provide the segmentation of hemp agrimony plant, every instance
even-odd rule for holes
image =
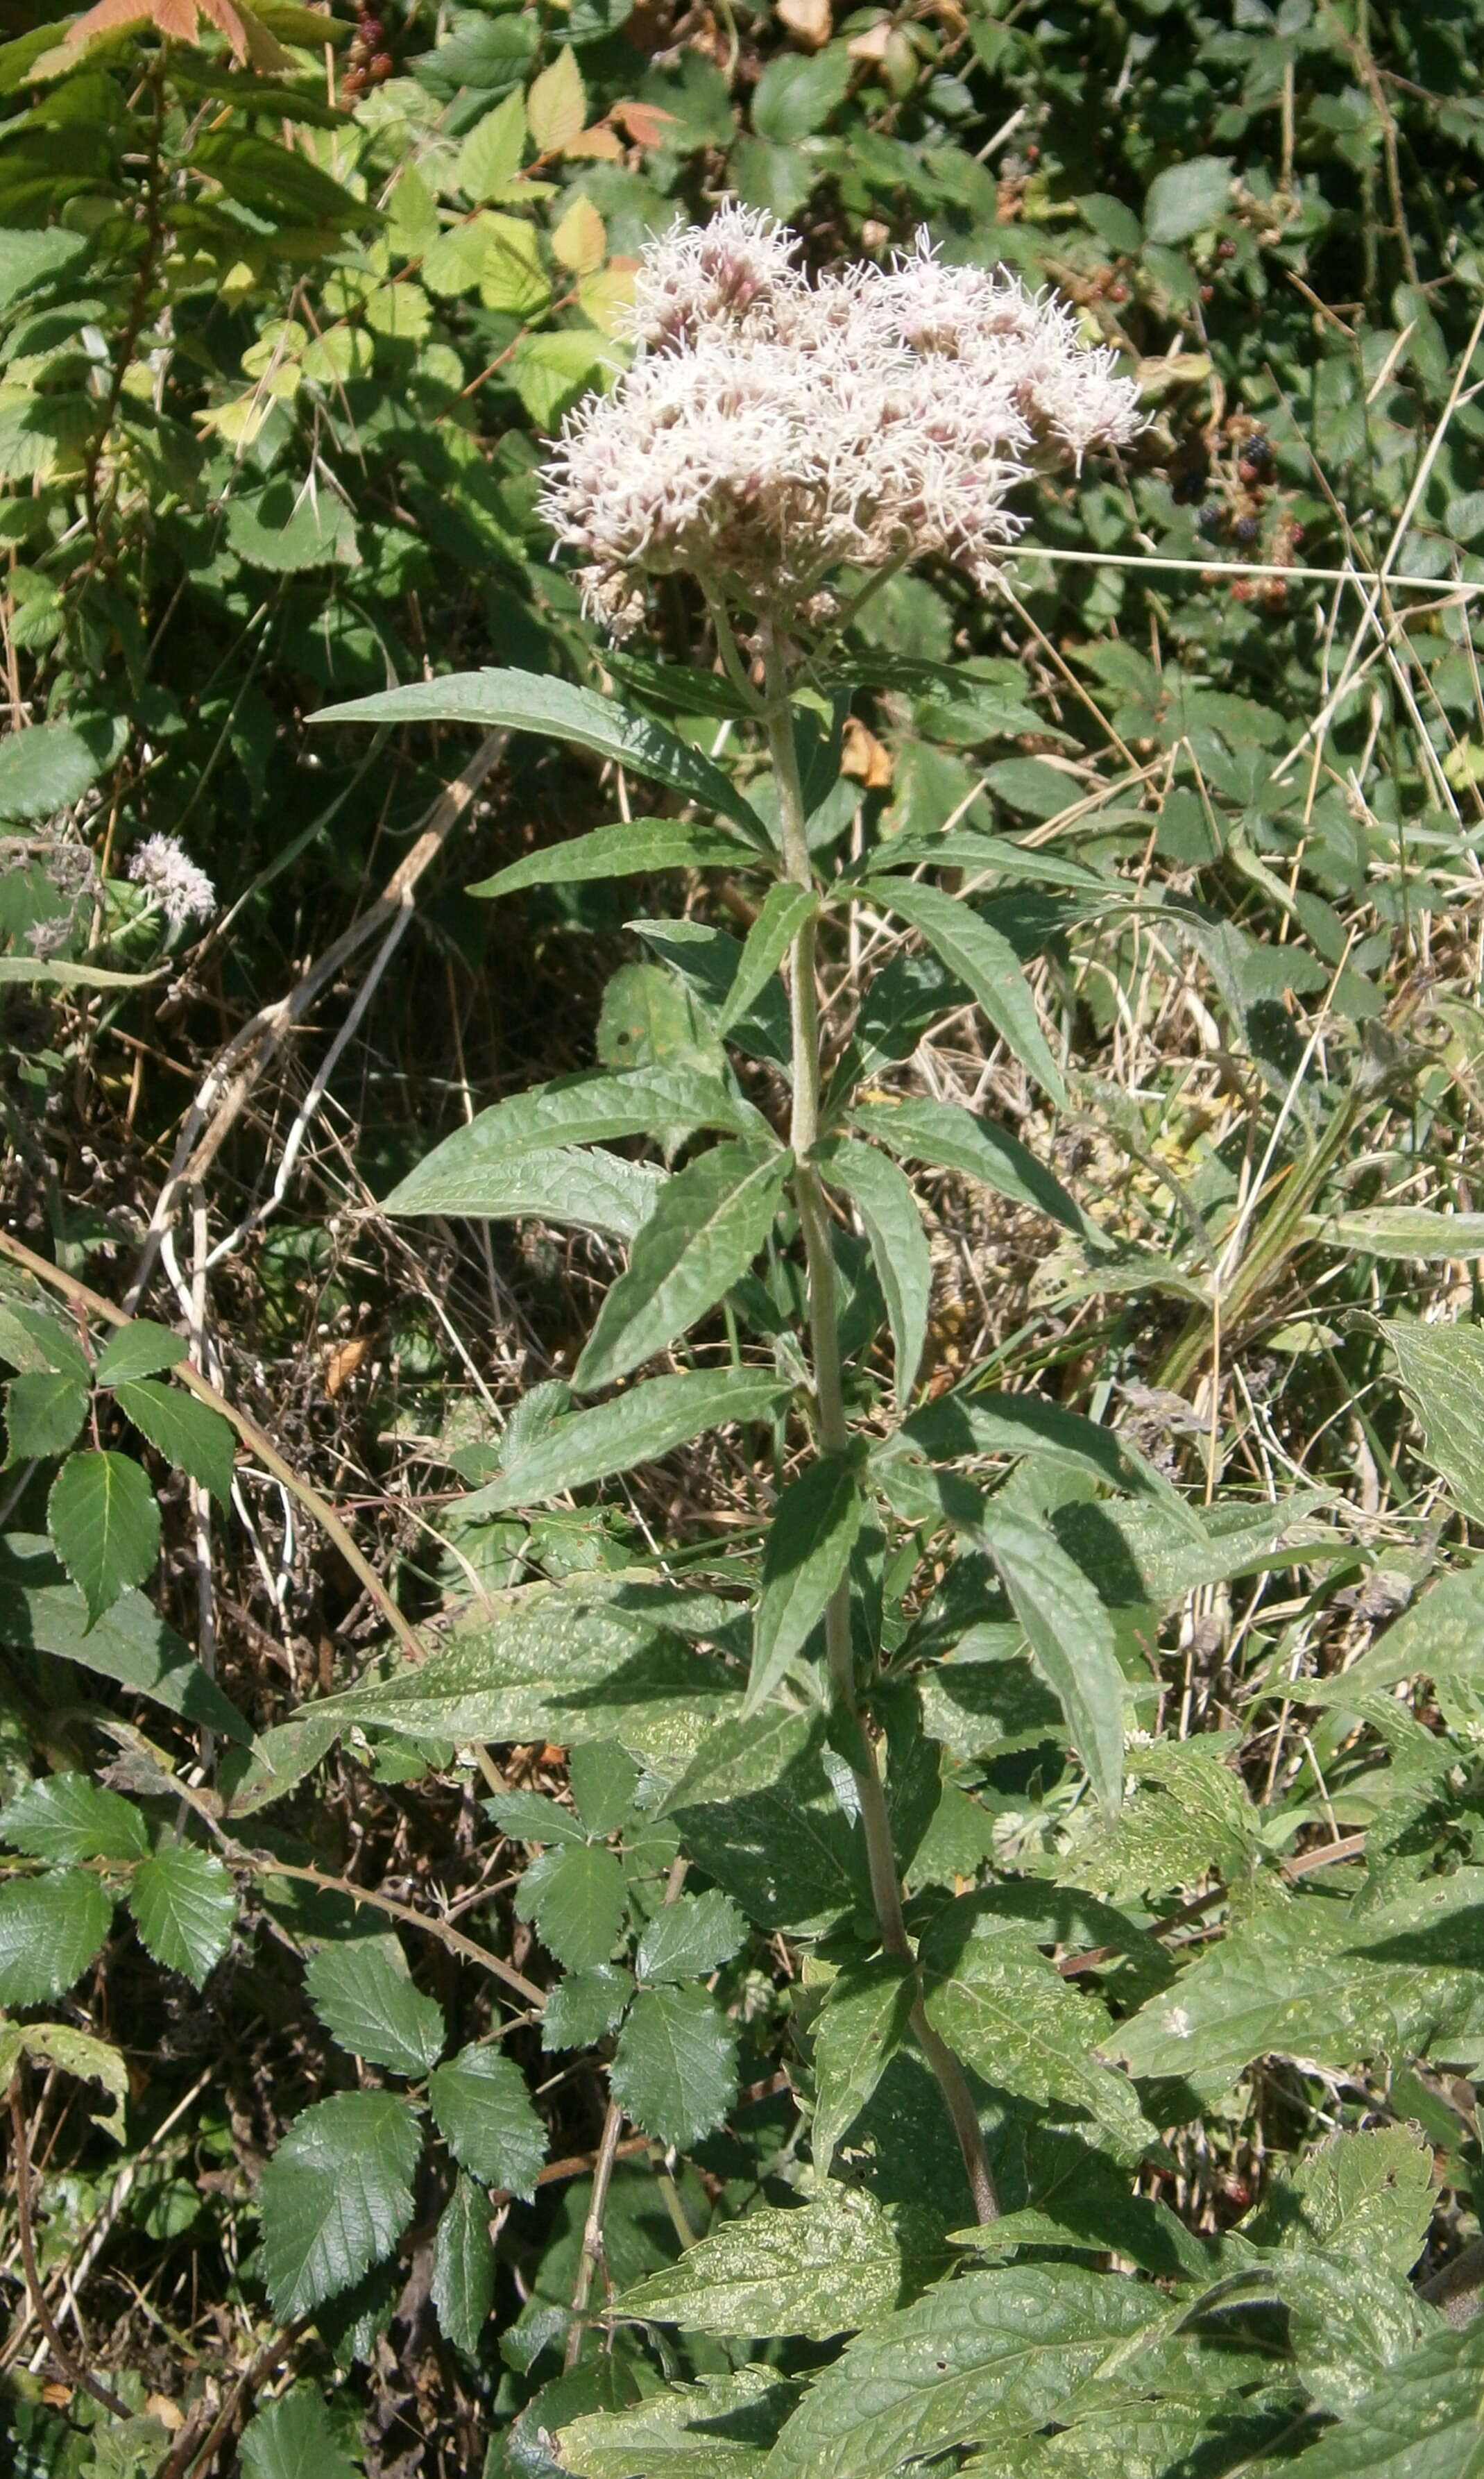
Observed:
[[[965,2069],[926,2004],[904,1911],[891,1804],[875,1747],[877,1658],[867,1580],[885,1545],[881,1502],[920,1521],[943,1419],[911,1418],[927,1332],[930,1266],[920,1217],[900,1159],[969,1163],[995,1187],[1022,1188],[1031,1171],[1008,1137],[951,1108],[856,1111],[856,1088],[883,1053],[858,990],[854,1037],[820,1008],[820,939],[837,940],[859,895],[918,931],[944,964],[943,1009],[969,990],[1025,1068],[1056,1093],[1061,1081],[1011,945],[968,906],[916,879],[918,866],[994,860],[978,836],[871,856],[860,871],[822,875],[814,847],[800,726],[861,676],[843,652],[852,623],[888,577],[918,561],[945,558],[983,581],[1022,523],[1006,503],[1036,463],[1127,440],[1139,426],[1135,385],[1081,337],[1070,312],[1002,274],[943,265],[924,244],[886,268],[865,264],[811,279],[797,266],[800,243],[765,215],[731,205],[700,230],[670,232],[643,253],[630,322],[633,367],[570,415],[547,470],[543,508],[559,543],[581,553],[585,609],[615,639],[641,631],[654,580],[683,575],[700,589],[738,723],[753,726],[772,767],[768,800],[757,805],[651,722],[518,675],[490,674],[362,703],[363,716],[472,715],[563,728],[713,805],[725,832],[620,827],[557,856],[552,875],[630,874],[664,858],[747,867],[769,882],[715,1017],[717,1034],[741,1033],[777,973],[788,989],[787,1128],[744,1095],[717,1042],[714,1079],[651,1068],[578,1080],[493,1112],[440,1150],[395,1202],[410,1211],[479,1159],[461,1210],[490,1215],[538,1207],[632,1238],[629,1267],[610,1291],[573,1376],[578,1395],[599,1395],[675,1349],[746,1280],[759,1256],[803,1252],[808,1380],[794,1390],[788,1470],[761,1551],[743,1720],[803,1698],[822,1700],[865,1852],[880,1954],[900,1982],[907,2024],[943,2092],[981,2224],[995,2217],[996,2196]],[[1101,1793],[1118,1798],[1118,1665],[1087,1587],[1050,1542],[997,1530],[970,1490],[943,1508],[989,1546]],[[552,1492],[654,1452],[643,1424],[658,1416],[664,1444],[740,1413],[734,1376],[652,1377],[597,1409],[556,1419],[536,1447]],[[719,1131],[659,1187],[630,1229],[592,1206],[591,1181],[635,1183],[611,1158],[579,1152],[538,1199],[526,1144]],[[846,1380],[837,1233],[860,1218],[894,1352],[893,1394]],[[502,1189],[492,1146],[510,1147],[516,1187]],[[801,1366],[792,1336],[777,1336],[779,1370]],[[902,1050],[895,1023],[883,1036],[887,1059]]]

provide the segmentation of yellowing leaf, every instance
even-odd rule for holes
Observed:
[[[527,115],[531,133],[541,152],[559,153],[584,131],[587,120],[587,99],[581,73],[570,46],[565,46],[555,62],[534,81],[527,97]]]
[[[326,329],[325,333],[307,346],[301,358],[301,366],[306,378],[321,386],[329,386],[365,373],[372,362],[371,341],[363,328],[338,325]]]
[[[308,331],[295,320],[275,320],[265,327],[255,344],[242,354],[240,366],[247,376],[257,379],[264,378],[289,355],[296,355],[308,341]]]
[[[475,203],[485,203],[505,189],[520,168],[527,132],[526,108],[519,91],[512,93],[480,120],[465,140],[458,158],[456,172],[457,186]]]
[[[612,262],[598,272],[583,277],[578,286],[578,303],[584,318],[606,337],[613,338],[617,334],[622,313],[633,303],[635,268],[633,262]]]
[[[419,286],[404,282],[382,287],[368,301],[365,314],[367,323],[376,333],[404,341],[417,341],[427,333],[431,315],[428,297]]]
[[[553,253],[559,263],[580,276],[591,274],[601,267],[606,251],[606,232],[601,217],[588,198],[578,195],[554,230],[551,243]]]
[[[251,394],[214,410],[201,419],[203,430],[213,431],[229,446],[250,447],[256,441],[271,412],[271,400],[258,390]]]
[[[479,290],[483,306],[526,319],[543,308],[550,298],[551,287],[541,263],[537,234],[533,225],[519,218],[492,215],[483,219],[488,239]]]
[[[407,256],[420,255],[437,238],[440,228],[433,195],[419,171],[411,166],[399,177],[388,206],[388,234],[396,251]]]
[[[618,160],[623,152],[620,143],[610,126],[600,122],[582,130],[566,143],[563,150],[569,159],[579,158],[609,161]]]

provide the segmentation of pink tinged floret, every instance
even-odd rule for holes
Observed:
[[[156,832],[144,838],[132,854],[128,866],[128,877],[145,889],[164,914],[170,928],[178,930],[194,918],[206,919],[217,908],[213,881],[189,858],[177,837]]]
[[[631,329],[639,354],[609,395],[588,397],[567,420],[547,469],[542,509],[559,541],[585,554],[581,581],[589,613],[618,636],[639,625],[645,578],[671,571],[691,572],[747,607],[796,619],[827,607],[827,579],[843,565],[868,572],[941,554],[983,581],[1021,524],[1003,504],[1039,452],[1083,453],[1131,437],[1140,426],[1135,390],[1106,347],[1088,347],[1069,310],[1050,296],[1033,296],[1005,272],[943,265],[923,243],[886,269],[866,263],[810,281],[797,268],[799,242],[760,212],[732,205],[698,231],[676,230],[650,244],[639,271]]]

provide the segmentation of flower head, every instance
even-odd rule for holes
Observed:
[[[646,578],[683,570],[748,608],[789,622],[816,613],[835,571],[876,572],[937,553],[982,578],[1020,526],[1004,502],[1039,450],[1073,455],[1130,437],[1139,425],[1133,383],[1117,375],[1113,352],[1085,345],[1070,312],[1000,271],[943,266],[923,241],[888,269],[863,263],[811,281],[797,267],[798,241],[764,214],[730,205],[700,230],[675,230],[648,245],[641,267],[629,331],[640,350],[608,395],[588,396],[568,418],[548,466],[542,510],[561,543],[581,552],[587,608],[617,636],[639,625]]]
[[[171,930],[179,930],[193,918],[207,919],[215,909],[216,898],[211,879],[190,859],[177,838],[160,832],[146,837],[134,851],[128,865],[128,878],[144,887],[165,916]]]

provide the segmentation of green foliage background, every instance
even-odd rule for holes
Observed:
[[[1475,2466],[1481,2356],[1421,2294],[1477,2232],[1480,1642],[1478,1260],[1483,310],[1477,0],[869,8],[390,7],[373,41],[351,20],[268,0],[240,64],[210,26],[65,38],[66,19],[13,9],[0,51],[0,534],[10,731],[0,745],[7,1229],[63,1274],[143,1314],[100,1356],[106,1329],[13,1265],[1,1604],[0,2056],[42,2173],[30,2205],[62,2338],[113,2404],[48,2361],[19,2261],[13,2134],[0,2469],[787,2479],[935,2466],[1152,2479],[1300,2468],[1457,2479]],[[549,1426],[618,1255],[531,1193],[520,1220],[474,1225],[418,1164],[476,1109],[592,1060],[710,1074],[738,886],[704,895],[657,838],[638,882],[562,881],[547,848],[616,815],[599,762],[525,733],[486,752],[456,815],[437,809],[472,748],[448,728],[310,728],[324,703],[485,664],[516,666],[659,714],[712,753],[727,706],[705,673],[600,666],[533,510],[541,442],[616,350],[626,263],[675,217],[735,194],[797,222],[814,262],[903,246],[924,223],[943,249],[1055,285],[1141,369],[1151,423],[1120,463],[1039,489],[1008,595],[898,580],[851,650],[863,684],[819,724],[819,797],[842,840],[935,831],[960,809],[1017,844],[993,919],[1036,977],[1069,1073],[1060,1115],[966,1035],[930,1055],[1036,1158],[954,1154],[940,1123],[897,1150],[929,1166],[933,1393],[917,1437],[1008,1480],[998,1513],[1050,1531],[1111,1620],[1133,1712],[1126,1799],[1114,1822],[1089,1797],[1078,1744],[982,1553],[912,1582],[942,1508],[913,1495],[920,1466],[881,1481],[900,1532],[856,1553],[887,1652],[876,1718],[936,2021],[976,2076],[1008,2218],[949,2278],[970,2217],[937,2092],[904,2042],[900,1976],[868,1955],[862,1860],[808,1712],[734,1715],[790,1371],[751,1369],[743,1404],[716,1351],[663,1383],[725,1377],[742,1445],[696,1444],[712,1396],[647,1398],[664,1461],[641,1485]],[[250,1089],[204,1162],[234,1035],[301,984],[437,826],[408,928],[325,977],[300,1031],[258,1041]],[[217,892],[214,924],[164,944],[126,861],[148,835],[178,833]],[[904,1091],[918,990],[902,962],[850,1066]],[[387,1605],[434,1631],[482,1594],[539,1587],[390,1679]],[[776,1255],[727,1307],[750,1345],[796,1317],[796,1282]],[[852,1269],[863,1401],[891,1383],[864,1247]],[[597,2274],[582,2249],[605,2124],[621,2114]],[[263,1453],[341,1509],[365,1577]],[[193,1247],[224,1249],[185,1372]],[[697,617],[679,593],[661,615],[669,660],[689,665]],[[754,1061],[777,1055],[761,1001],[730,1036]],[[442,1218],[394,1222],[374,1209],[396,1182]],[[1163,913],[1118,915],[1107,887],[1136,880]],[[296,1168],[273,1174],[326,1065]]]

